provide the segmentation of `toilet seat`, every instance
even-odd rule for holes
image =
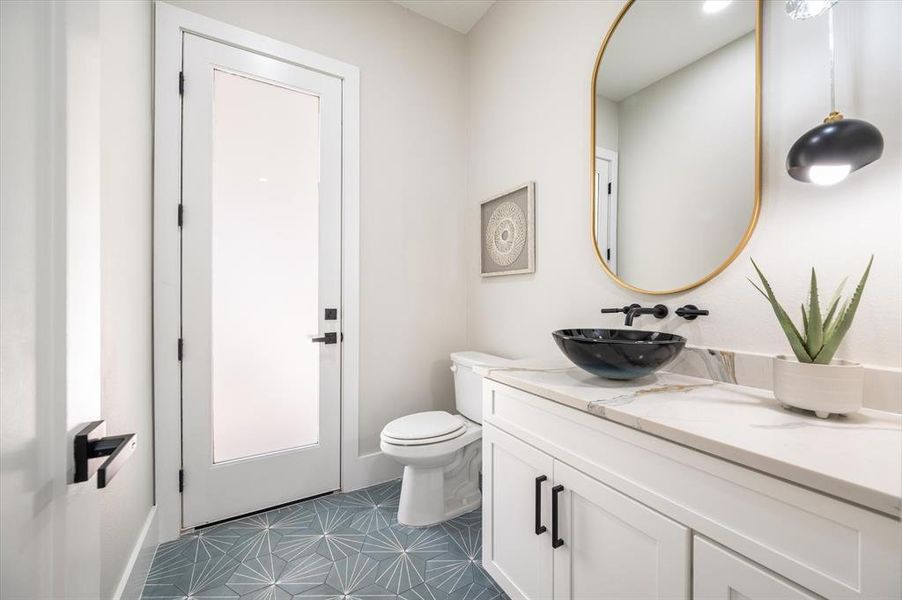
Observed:
[[[409,415],[393,420],[384,427],[381,435],[382,441],[393,445],[408,446],[417,446],[437,443],[454,439],[464,434],[467,430],[465,422],[461,417],[442,411],[428,411]]]
[[[482,427],[476,423],[468,422],[460,433],[450,438],[442,440],[435,438],[414,441],[394,440],[383,435],[381,437],[380,449],[387,455],[405,465],[415,464],[419,466],[426,464],[431,464],[436,460],[441,460],[446,456],[450,461],[455,452],[482,438]]]

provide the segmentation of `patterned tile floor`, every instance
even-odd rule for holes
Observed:
[[[481,514],[480,509],[430,528],[409,528],[396,522],[400,481],[394,481],[358,491],[322,497],[206,528],[158,547],[143,593],[142,599],[224,599],[284,600],[297,599],[508,600],[481,567]]]

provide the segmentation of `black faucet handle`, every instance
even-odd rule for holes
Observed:
[[[661,304],[656,304],[652,309],[651,314],[658,319],[662,319],[666,317],[669,313],[669,309],[665,305]]]
[[[705,316],[709,315],[709,311],[706,309],[699,309],[696,305],[688,304],[675,310],[675,314],[687,320],[695,320],[699,316]]]
[[[600,312],[604,314],[618,313],[626,314],[631,310],[629,309],[640,306],[637,304],[633,304],[619,308],[602,308]]]

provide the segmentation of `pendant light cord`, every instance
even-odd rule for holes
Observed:
[[[833,9],[832,6],[828,11],[828,30],[830,57],[830,114],[836,113],[835,90],[835,50]]]

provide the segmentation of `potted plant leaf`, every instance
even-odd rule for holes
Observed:
[[[768,300],[792,348],[796,359],[780,354],[773,361],[774,396],[782,405],[811,410],[820,418],[827,418],[831,414],[848,414],[861,409],[863,392],[863,368],[859,363],[833,358],[839,345],[850,328],[859,304],[873,261],[872,256],[851,298],[843,301],[841,296],[846,280],[841,283],[828,303],[824,305],[820,302],[816,273],[812,267],[808,303],[801,305],[801,327],[797,327],[777,299],[768,281],[753,259],[753,265],[761,282],[761,288],[749,278],[750,283]]]

